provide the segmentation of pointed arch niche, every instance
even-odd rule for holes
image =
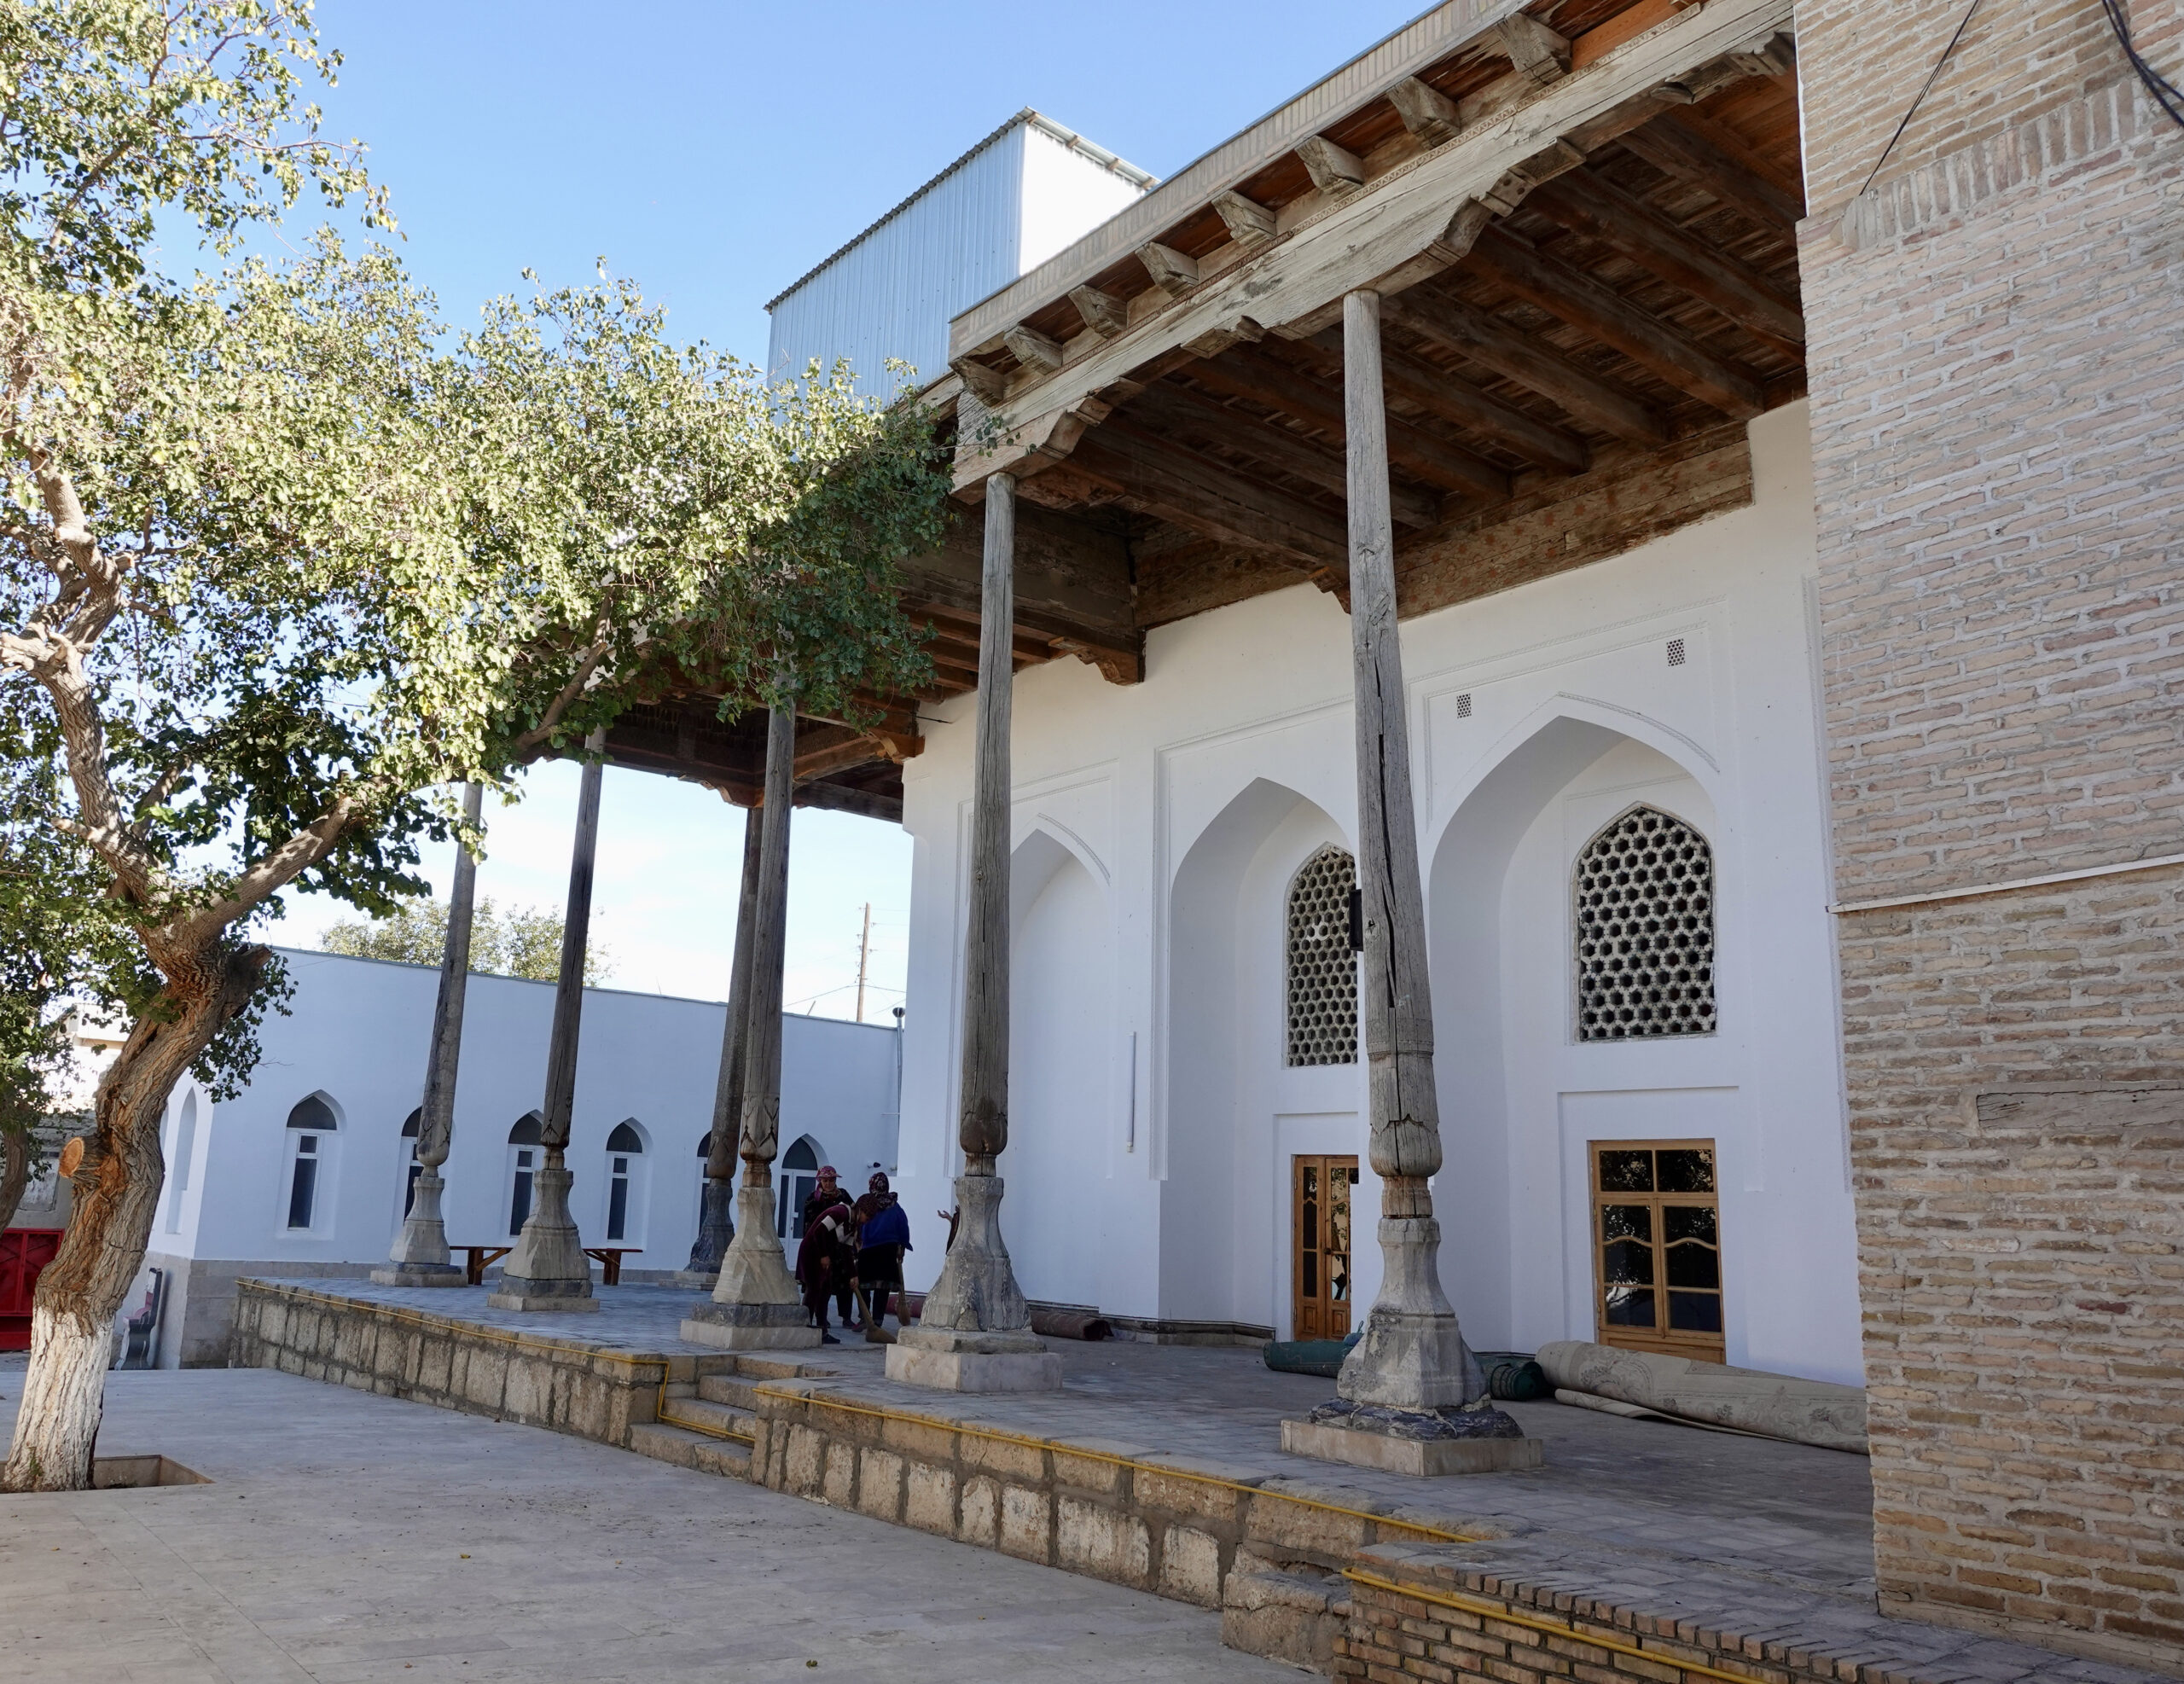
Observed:
[[[1726,1035],[1704,1034],[1631,1041],[1580,1037],[1579,858],[1623,816],[1639,811],[1656,814],[1707,850],[1709,883],[1719,827],[1713,800],[1693,767],[1670,754],[1670,740],[1649,744],[1600,720],[1561,714],[1521,737],[1462,801],[1428,855],[1428,921],[1443,1135],[1449,1165],[1435,1185],[1444,1236],[1441,1274],[1475,1348],[1531,1348],[1555,1338],[1594,1339],[1593,1234],[1586,1141],[1734,1133],[1736,1064]]]
[[[1014,850],[1011,868],[1009,1144],[1002,1164],[1006,1184],[1002,1231],[1026,1296],[1046,1302],[1099,1306],[1105,1301],[1100,1207],[1123,1127],[1116,1062],[1113,912],[1104,868],[1048,828],[1034,827]]]
[[[1169,896],[1161,1190],[1160,1314],[1176,1319],[1240,1323],[1287,1337],[1291,1330],[1291,1158],[1300,1153],[1360,1154],[1363,1147],[1363,1065],[1354,1059],[1290,1061],[1292,903],[1298,886],[1319,883],[1311,868],[1349,861],[1354,845],[1327,811],[1293,788],[1261,777],[1240,790],[1192,843],[1176,870]],[[1379,1255],[1359,1247],[1354,1297],[1367,1303],[1378,1287]],[[1377,1215],[1377,1186],[1360,1184],[1356,1221],[1365,1233]],[[1341,949],[1347,949],[1347,881],[1342,885]]]

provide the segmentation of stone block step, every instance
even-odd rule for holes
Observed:
[[[760,1407],[757,1387],[768,1382],[759,1379],[723,1374],[702,1376],[696,1387],[696,1397],[710,1402],[754,1412]]]
[[[720,1402],[692,1398],[669,1397],[660,1413],[663,1421],[702,1433],[737,1435],[747,1438],[753,1434],[758,1421],[752,1413]]]
[[[746,1379],[771,1380],[837,1376],[840,1370],[829,1364],[799,1361],[790,1357],[770,1357],[737,1352],[735,1360],[735,1370]]]
[[[677,1466],[724,1477],[748,1479],[751,1457],[749,1446],[681,1428],[667,1423],[646,1423],[631,1427],[628,1447],[639,1454]]]

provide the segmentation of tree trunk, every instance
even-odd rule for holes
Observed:
[[[0,1127],[0,1232],[11,1226],[28,1182],[30,1168],[33,1157],[32,1137],[23,1129]]]
[[[31,1354],[9,1460],[0,1472],[0,1489],[12,1491],[88,1489],[115,1317],[141,1267],[164,1181],[160,1126],[176,1083],[257,988],[271,955],[262,945],[235,949],[212,944],[181,963],[162,966],[168,981],[138,1020],[96,1092],[94,1125],[73,1177],[73,1211],[58,1252],[40,1276],[34,1299]]]

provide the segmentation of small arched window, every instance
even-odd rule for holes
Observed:
[[[314,1093],[295,1104],[288,1117],[288,1193],[286,1228],[291,1231],[310,1231],[316,1227],[322,1214],[321,1184],[339,1119],[325,1096]]]
[[[1353,857],[1330,845],[1309,857],[1292,880],[1288,897],[1287,930],[1287,1064],[1294,1066],[1355,1063],[1357,1058],[1358,988],[1353,899],[1356,880]]]
[[[801,1240],[804,1232],[803,1207],[817,1188],[817,1170],[822,1162],[819,1147],[809,1135],[803,1135],[792,1144],[781,1159],[784,1172],[778,1193],[777,1234],[783,1239]]]
[[[508,1136],[508,1234],[519,1235],[530,1214],[535,1174],[537,1168],[543,1118],[537,1111],[526,1113],[512,1126]]]
[[[400,1135],[404,1142],[403,1158],[404,1164],[405,1189],[402,1212],[406,1220],[414,1202],[415,1188],[422,1167],[416,1156],[421,1126],[421,1106],[410,1112],[403,1125]]]
[[[1582,1042],[1707,1035],[1717,1028],[1714,978],[1715,928],[1711,848],[1691,825],[1657,809],[1639,804],[1600,830],[1578,855],[1573,878],[1577,1039]]]
[[[609,1180],[607,1239],[610,1245],[626,1240],[633,1228],[633,1186],[638,1167],[636,1162],[644,1152],[643,1137],[632,1121],[624,1121],[613,1130],[607,1141]]]

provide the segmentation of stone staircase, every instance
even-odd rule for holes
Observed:
[[[834,1375],[838,1371],[823,1365],[738,1354],[729,1371],[703,1374],[694,1382],[669,1382],[664,1389],[657,1421],[632,1426],[628,1448],[653,1459],[725,1477],[750,1480],[752,1448],[758,1431],[757,1384],[764,1381]]]

